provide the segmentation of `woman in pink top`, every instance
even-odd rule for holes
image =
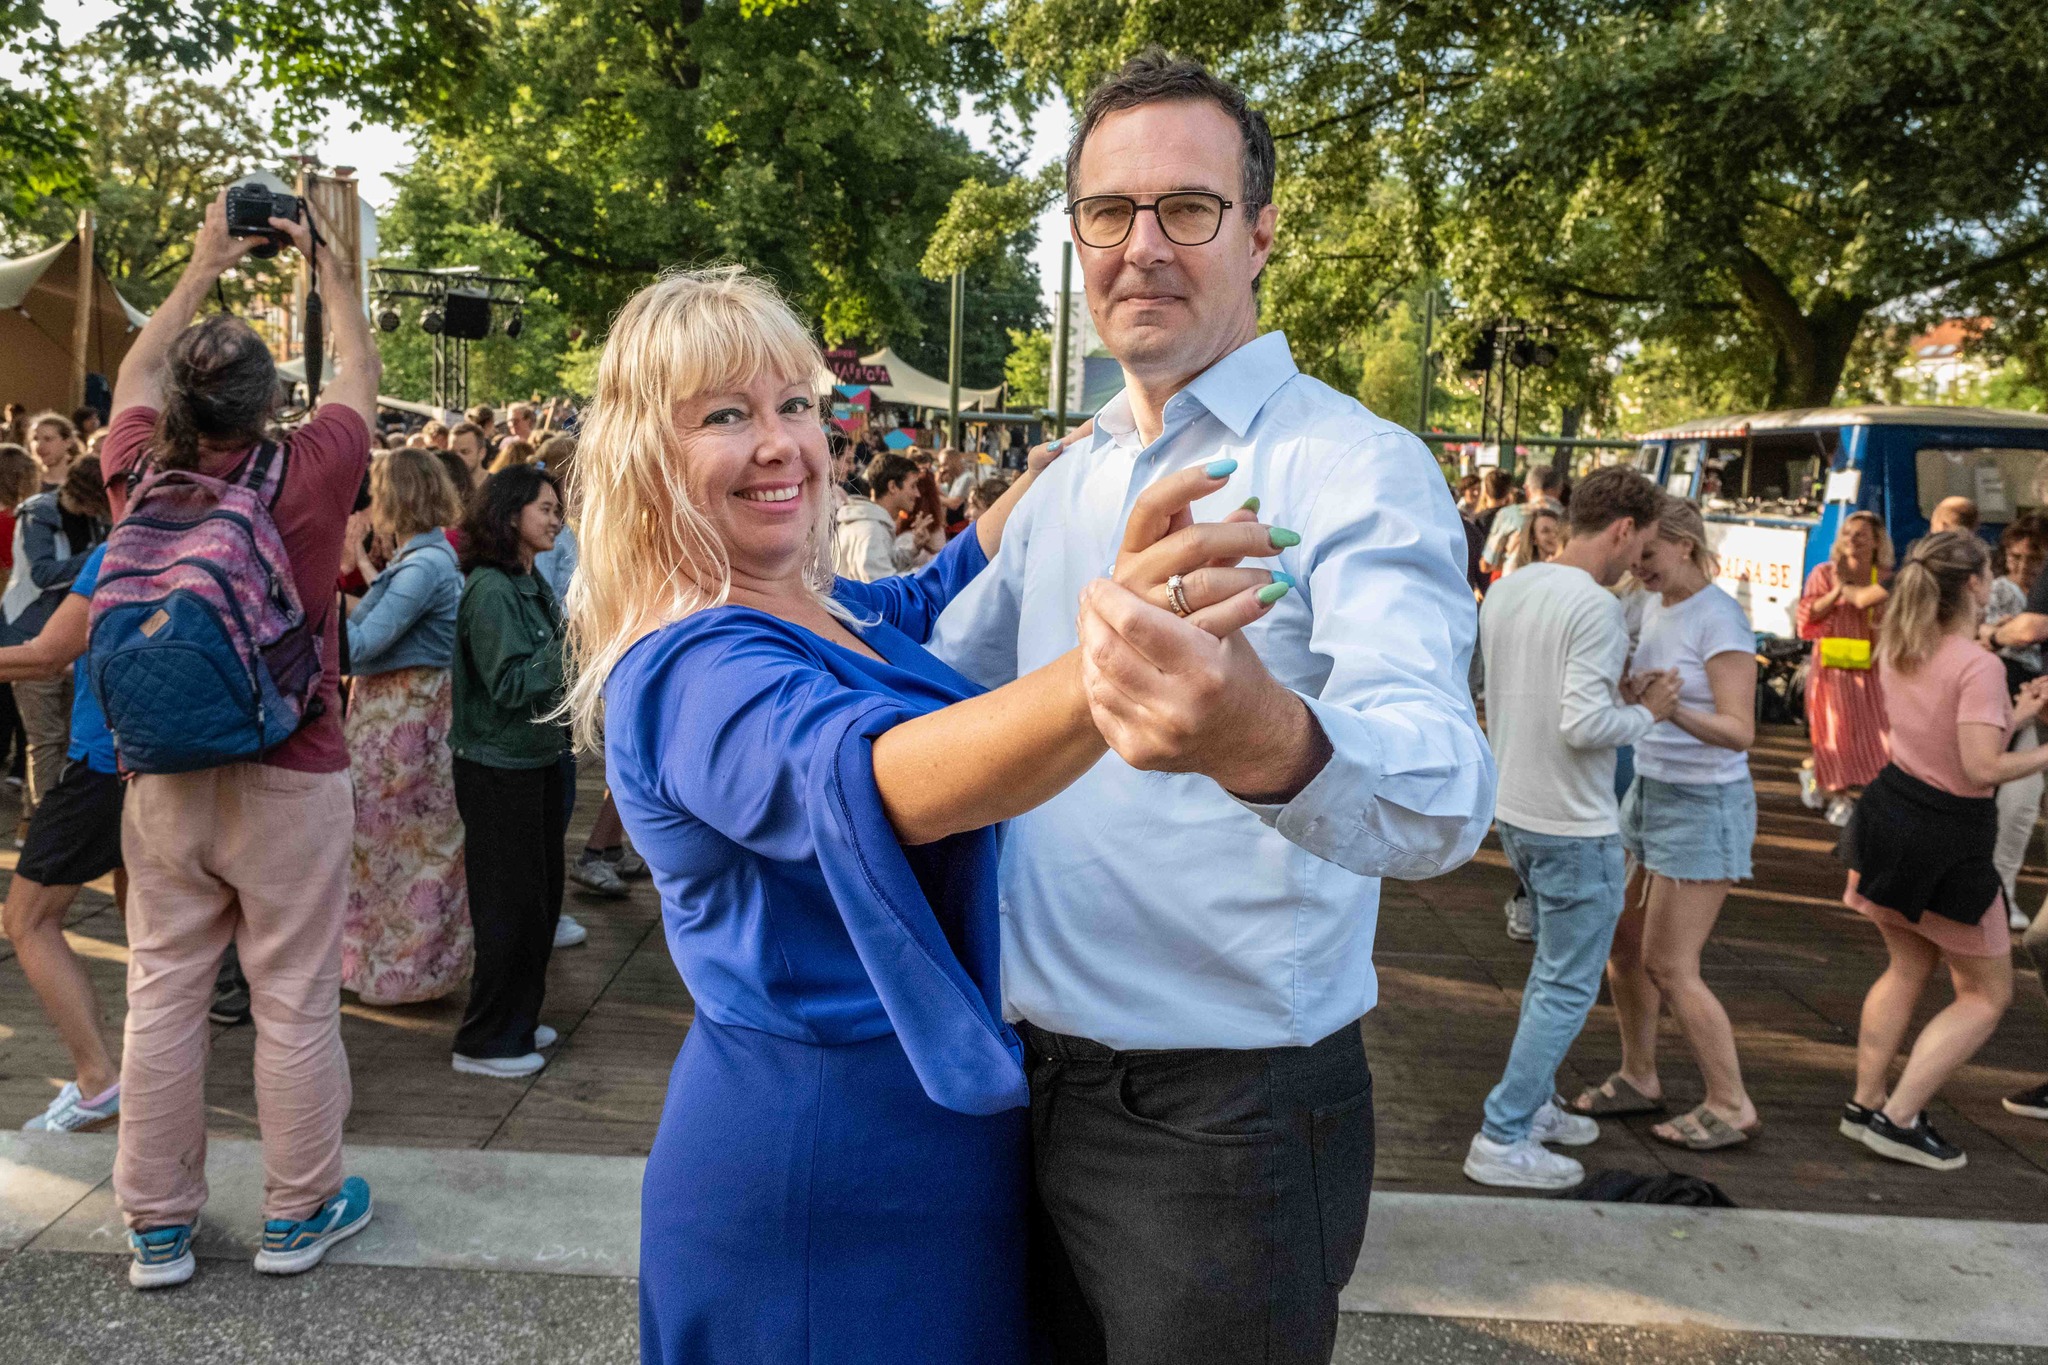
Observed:
[[[1997,786],[2048,768],[2048,750],[2005,752],[2012,728],[2041,713],[2048,679],[2028,683],[2014,705],[2000,661],[1974,639],[1992,584],[1987,548],[1973,534],[1951,532],[1929,535],[1915,546],[1894,582],[1876,654],[1891,723],[1891,762],[1875,777],[1858,804],[1844,842],[1851,870],[1843,900],[1876,924],[1890,955],[1889,966],[1869,991],[1862,1009],[1855,1097],[1846,1107],[1839,1130],[1883,1156],[1938,1170],[1957,1170],[1967,1158],[1928,1125],[1924,1107],[1946,1080],[1991,1036],[2011,997],[2010,933],[1993,856],[1998,831],[1994,795]],[[1957,997],[1924,1026],[1889,1097],[1883,1085],[1929,977],[1945,958]]]

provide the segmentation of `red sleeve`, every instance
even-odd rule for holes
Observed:
[[[1796,624],[1799,637],[1807,639],[1819,639],[1825,635],[1824,618],[1816,622],[1811,615],[1810,604],[1835,587],[1833,563],[1824,563],[1815,567],[1806,580],[1801,595],[1796,605]]]
[[[112,518],[118,521],[125,511],[128,474],[146,455],[154,437],[159,415],[158,409],[141,406],[124,407],[114,418],[101,449],[102,473],[108,489]]]
[[[2013,714],[2004,666],[1994,654],[1973,647],[1971,656],[1965,664],[1959,677],[1957,723],[1993,725],[2003,730],[2009,728]]]
[[[369,433],[360,415],[352,408],[330,403],[317,409],[313,417],[293,432],[290,438],[294,479],[312,479],[310,496],[320,508],[343,520],[352,512],[369,463]]]

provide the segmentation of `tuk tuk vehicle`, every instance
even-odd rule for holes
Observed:
[[[1942,498],[1963,494],[1978,503],[1985,538],[1995,541],[2004,526],[2023,512],[2048,508],[2048,415],[1970,407],[1864,406],[1784,411],[1695,421],[1641,436],[1633,465],[1670,493],[1698,501],[1721,566],[1717,583],[1742,603],[1761,642],[1796,639],[1795,607],[1808,572],[1828,558],[1842,518],[1867,509],[1880,516],[1898,553],[1927,532],[1930,512]]]

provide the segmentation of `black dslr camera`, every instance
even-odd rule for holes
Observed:
[[[269,224],[272,217],[299,222],[303,216],[303,202],[299,197],[275,192],[257,179],[227,188],[225,199],[227,229],[230,237],[264,239],[264,244],[253,251],[251,256],[268,259],[275,256],[290,239]]]

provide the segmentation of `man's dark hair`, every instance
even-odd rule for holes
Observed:
[[[1657,485],[1635,470],[1617,465],[1596,470],[1577,483],[1569,509],[1569,524],[1572,535],[1597,534],[1624,517],[1631,518],[1639,529],[1653,528],[1659,520],[1661,495]]]
[[[89,423],[96,428],[104,424],[100,414],[97,409],[90,405],[84,405],[75,409],[71,416],[73,424],[82,433]]]
[[[488,452],[488,440],[484,428],[473,421],[465,421],[456,424],[449,432],[451,448],[455,437],[466,434],[473,436],[477,439],[479,446]]]
[[[155,459],[159,467],[191,469],[199,466],[201,439],[222,447],[250,446],[263,439],[279,402],[279,378],[268,348],[245,322],[229,314],[214,314],[181,333],[170,347],[164,404],[157,429]]]
[[[474,491],[475,481],[467,463],[452,449],[430,447],[426,448],[439,459],[454,485],[459,496],[465,503]]]
[[[1271,201],[1275,174],[1275,149],[1267,121],[1236,87],[1213,75],[1199,63],[1175,57],[1157,45],[1146,47],[1088,93],[1066,156],[1066,195],[1070,202],[1078,196],[1079,161],[1086,138],[1106,115],[1152,103],[1171,101],[1210,101],[1220,106],[1237,123],[1243,144],[1239,206],[1251,220]]]
[[[874,457],[864,474],[872,497],[878,498],[884,495],[891,487],[908,479],[914,479],[920,470],[912,459],[894,452],[887,452]]]
[[[494,567],[513,575],[522,572],[518,523],[522,510],[536,500],[544,487],[553,488],[560,499],[561,485],[553,473],[531,464],[510,467],[489,476],[468,501],[461,524],[460,568],[465,574],[480,566]]]
[[[1553,464],[1533,464],[1525,477],[1532,478],[1545,495],[1552,496],[1557,494],[1563,483],[1563,475]]]

